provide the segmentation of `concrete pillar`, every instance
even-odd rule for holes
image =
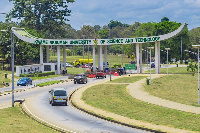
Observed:
[[[102,45],[100,45],[99,50],[100,58],[100,62],[99,60],[100,64],[99,67],[100,65],[99,70],[103,70],[103,58]]]
[[[41,69],[42,73],[44,71],[43,58],[43,45],[40,45],[40,64],[42,64]]]
[[[158,51],[159,51],[158,44],[158,42],[155,42],[155,73],[158,74],[159,73],[158,69],[159,71],[158,67],[159,65],[158,66],[159,62],[158,64],[159,60]]]
[[[40,45],[40,64],[43,64],[43,45]]]
[[[57,48],[57,74],[61,74],[60,69],[60,45],[58,45]]]
[[[46,45],[46,62],[49,63],[49,45]]]
[[[100,68],[100,46],[97,46],[97,50],[98,60],[98,68]]]
[[[104,52],[104,56],[105,68],[108,68],[107,61],[108,63],[107,58],[107,46],[106,44],[104,51],[105,50]]]
[[[139,54],[140,66],[140,73],[142,73],[143,72],[142,67],[142,44],[140,44],[139,47]]]
[[[64,71],[66,71],[66,45],[64,45],[63,48],[63,59],[64,67]]]
[[[139,44],[136,44],[136,56],[137,68],[137,74],[139,74],[139,68],[140,70],[139,65]]]
[[[93,69],[94,73],[96,70],[96,66],[95,53],[95,45],[93,45]]]
[[[158,73],[161,73],[160,62],[160,40],[158,43]]]

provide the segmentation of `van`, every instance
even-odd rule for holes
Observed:
[[[68,98],[66,90],[63,88],[55,88],[50,91],[49,92],[49,103],[53,106],[56,104],[65,104],[63,105],[67,106]]]

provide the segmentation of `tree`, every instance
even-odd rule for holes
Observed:
[[[70,16],[71,10],[68,9],[68,5],[66,4],[74,2],[74,0],[29,0],[9,0],[10,2],[13,1],[14,7],[7,15],[7,19],[10,20],[13,18],[16,18],[21,20],[21,24],[28,26],[29,28],[36,29],[39,31],[45,29],[51,29],[55,28],[55,26],[63,24],[67,20],[66,17],[69,16]]]
[[[101,30],[101,27],[99,25],[95,25],[94,28],[94,29],[96,33]]]
[[[109,38],[109,31],[107,29],[103,29],[99,31],[98,30],[98,35],[101,39],[105,39]]]
[[[161,22],[168,21],[169,21],[169,18],[165,17],[164,16],[161,20]]]
[[[118,26],[123,26],[123,24],[121,22],[117,21],[111,20],[109,24],[108,25],[110,29],[111,29]]]

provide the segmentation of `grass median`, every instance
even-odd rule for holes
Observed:
[[[162,125],[171,126],[176,128],[189,130],[194,131],[200,131],[200,127],[198,123],[200,122],[200,115],[189,113],[179,111],[171,109],[169,109],[155,105],[150,104],[137,100],[130,96],[126,90],[126,85],[122,85],[116,84],[118,85],[110,84],[101,84],[103,85],[98,85],[88,88],[83,94],[82,99],[88,104],[101,109],[133,119],[149,122],[158,125]]]
[[[0,132],[3,133],[28,133],[26,132],[31,133],[56,133],[56,131],[54,131],[47,127],[42,125],[35,121],[29,118],[24,114],[21,112],[19,107],[9,107],[11,108],[0,109]]]
[[[151,85],[145,85],[145,91],[146,91],[152,95],[165,99],[172,101],[189,105],[196,106],[200,107],[197,102],[198,100],[197,81],[197,75],[193,76],[189,74],[178,74],[174,75],[170,75],[157,79],[153,79]]]

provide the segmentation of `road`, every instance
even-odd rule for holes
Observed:
[[[74,85],[73,82],[65,82],[65,83],[53,85],[49,87],[39,87],[27,90],[28,91],[17,93],[15,95],[15,100],[20,99],[26,99],[26,105],[30,110],[32,113],[41,118],[53,124],[61,127],[67,129],[77,132],[84,133],[115,133],[143,133],[147,131],[140,130],[131,128],[123,126],[102,120],[81,112],[73,107],[71,106],[52,106],[49,104],[48,97],[48,91],[52,89],[50,88],[57,87],[61,87],[66,89],[68,93],[77,88],[82,86],[84,84],[78,84]],[[9,102],[11,106],[11,95],[7,95],[9,96],[1,96],[0,99],[0,108],[4,104]],[[89,79],[89,83],[96,82],[102,79]]]
[[[37,84],[46,82],[51,81],[60,80],[64,80],[68,79],[68,76],[59,76],[61,77],[47,78],[47,79],[33,80],[32,84],[34,85]],[[12,90],[12,85],[11,85],[7,87],[0,88],[0,92],[4,92],[7,91]],[[17,89],[21,89],[26,87],[24,86],[17,86],[15,82],[14,90],[15,89],[16,90]]]

